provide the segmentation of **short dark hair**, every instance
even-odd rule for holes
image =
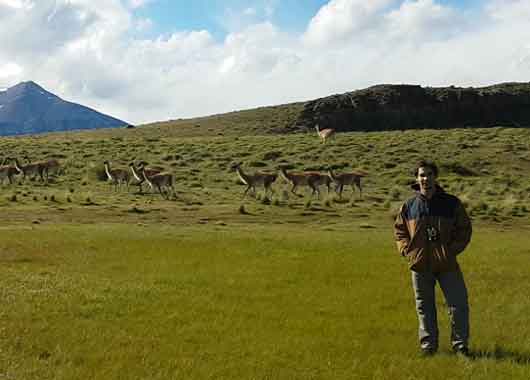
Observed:
[[[438,175],[438,168],[436,164],[432,161],[428,160],[421,160],[415,165],[414,176],[416,177],[418,176],[419,168],[424,167],[422,168],[428,167],[431,169],[435,177],[439,176]]]

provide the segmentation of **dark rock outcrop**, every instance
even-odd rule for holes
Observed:
[[[480,88],[461,88],[452,86],[443,88],[422,87],[417,85],[378,85],[360,90],[313,100],[306,103],[295,124],[311,130],[317,123],[322,128],[333,128],[339,131],[370,131],[416,129],[443,129],[447,128],[509,126],[514,127],[530,127],[530,82],[528,83],[506,83]]]
[[[20,83],[4,91],[0,91],[0,136],[7,135],[33,134],[46,132],[101,128],[124,127],[127,123],[112,117],[105,115],[87,107],[74,103],[68,102],[49,92],[32,81]]]

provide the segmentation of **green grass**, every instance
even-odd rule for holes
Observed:
[[[472,244],[461,260],[471,294],[472,347],[478,358],[464,362],[450,353],[448,323],[440,293],[438,298],[441,330],[441,354],[426,360],[417,356],[416,321],[408,270],[404,261],[396,253],[389,228],[358,229],[347,225],[331,227],[308,226],[204,225],[187,227],[158,225],[148,226],[106,224],[100,225],[17,226],[4,228],[0,248],[0,292],[2,303],[0,314],[0,378],[13,379],[286,379],[348,379],[355,378],[436,379],[459,378],[488,379],[528,379],[530,374],[530,330],[523,322],[530,309],[528,271],[530,238],[521,230],[493,230],[487,227],[477,228]]]

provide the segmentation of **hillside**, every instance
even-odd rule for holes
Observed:
[[[0,138],[2,157],[17,157],[21,162],[26,155],[33,161],[55,158],[63,165],[64,174],[51,177],[49,183],[17,177],[11,186],[5,178],[0,187],[0,202],[4,223],[62,220],[81,222],[126,221],[152,223],[196,223],[202,220],[213,222],[306,223],[319,222],[360,225],[364,223],[387,226],[397,207],[411,193],[412,169],[415,162],[422,157],[430,157],[439,163],[441,170],[440,182],[448,190],[461,196],[473,218],[487,222],[527,224],[530,219],[530,185],[524,174],[530,170],[530,129],[509,128],[430,130],[342,133],[327,144],[322,144],[315,134],[290,134],[286,135],[190,137],[164,135],[156,128],[114,129],[22,137]],[[321,187],[322,198],[311,197],[308,189],[300,188],[297,197],[290,192],[291,186],[280,178],[273,184],[274,194],[266,199],[259,187],[257,197],[243,197],[244,188],[231,168],[233,162],[242,162],[242,169],[249,173],[259,171],[276,172],[281,165],[293,171],[318,170],[324,172],[330,166],[338,172],[361,169],[369,173],[363,180],[363,196],[347,187],[343,199]],[[158,167],[174,175],[176,195],[167,201],[158,194],[139,194],[136,186],[116,191],[106,183],[102,162],[109,159],[112,167],[127,169],[130,162],[147,161],[150,167]],[[248,213],[241,212],[242,205]]]
[[[274,106],[264,107],[196,118],[171,120],[163,122],[156,122],[143,125],[138,129],[149,128],[155,128],[161,135],[184,136],[221,136],[277,134],[284,134],[305,131],[305,128],[298,126],[296,121],[304,107],[304,103],[299,102],[289,104]]]
[[[151,123],[145,126],[158,128],[162,134],[179,134],[184,136],[243,135],[281,134],[295,132],[313,132],[314,125],[318,124],[323,128],[333,128],[340,132],[357,131],[375,131],[417,129],[439,129],[473,127],[478,128],[499,126],[530,127],[530,82],[528,83],[504,83],[481,88],[441,87],[423,87],[415,85],[379,85],[342,94],[333,95],[311,101],[259,108],[199,118],[175,120],[165,122]]]

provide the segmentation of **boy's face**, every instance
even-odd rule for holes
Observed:
[[[416,179],[420,187],[420,192],[428,198],[430,198],[434,194],[436,187],[435,183],[436,177],[434,173],[430,167],[419,167],[417,177]]]

